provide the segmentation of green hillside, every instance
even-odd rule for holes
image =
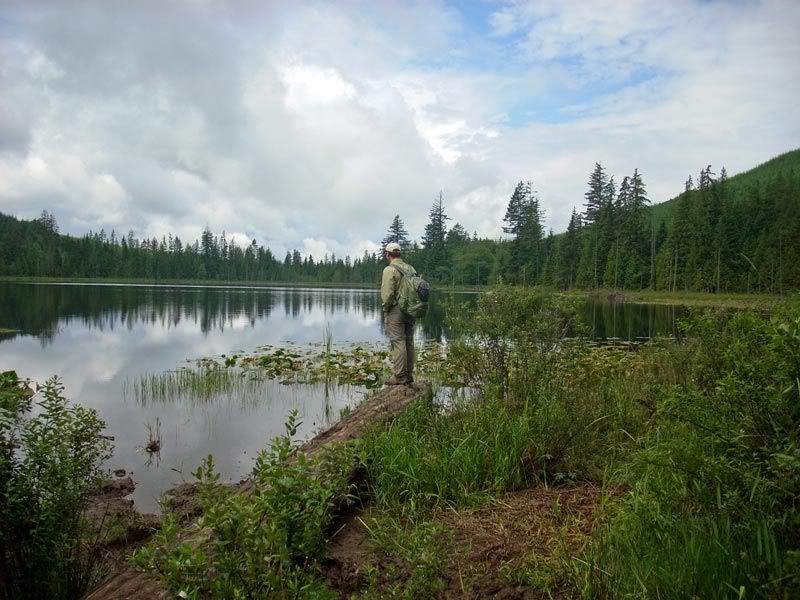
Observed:
[[[755,167],[730,177],[728,181],[729,192],[734,198],[741,197],[749,189],[766,183],[774,179],[781,173],[800,172],[800,149],[796,149],[777,156]],[[671,229],[673,211],[680,196],[680,194],[669,200],[653,205],[653,216],[657,225],[663,222]]]

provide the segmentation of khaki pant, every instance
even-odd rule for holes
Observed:
[[[396,304],[385,315],[385,331],[390,341],[391,349],[390,355],[394,376],[397,380],[408,382],[413,381],[414,357],[414,339],[415,319],[403,313]]]

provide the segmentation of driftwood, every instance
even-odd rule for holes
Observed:
[[[299,447],[298,452],[304,453],[309,457],[319,453],[324,446],[341,443],[362,437],[369,427],[391,421],[408,407],[414,400],[430,396],[431,390],[429,383],[419,383],[412,386],[391,386],[383,389],[357,407],[339,421]],[[88,595],[86,600],[103,600],[107,599],[122,600],[169,600],[171,596],[156,579],[147,574],[137,570],[132,565],[125,563]],[[254,487],[252,481],[244,481],[238,487],[238,493],[250,493]]]

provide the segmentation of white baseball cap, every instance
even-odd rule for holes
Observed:
[[[393,242],[388,244],[385,247],[385,252],[390,253],[397,253],[401,252],[401,246],[398,244]]]

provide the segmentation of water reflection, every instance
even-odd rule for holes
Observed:
[[[202,333],[248,323],[252,327],[258,321],[268,318],[275,309],[282,308],[285,317],[297,318],[300,314],[345,312],[371,319],[376,317],[380,309],[376,293],[371,290],[338,290],[334,294],[329,290],[285,288],[231,288],[168,286],[67,285],[0,284],[0,328],[14,329],[22,333],[36,335],[45,343],[52,341],[60,326],[69,326],[76,322],[102,331],[125,327],[130,329],[138,324],[153,325],[169,329],[187,321],[198,326]]]
[[[361,289],[338,290],[305,288],[275,288],[117,285],[48,284],[0,284],[0,329],[13,329],[17,332],[0,334],[0,341],[23,334],[36,336],[44,346],[51,343],[61,328],[77,324],[103,332],[124,328],[131,330],[139,324],[169,330],[188,322],[204,334],[216,330],[223,332],[228,328],[255,327],[258,322],[268,319],[274,311],[281,310],[285,319],[316,319],[322,323],[329,315],[344,314],[378,324],[378,333],[382,334],[381,308],[377,291]],[[430,313],[419,323],[419,334],[428,339],[441,341],[446,337],[444,303],[432,302]],[[439,293],[439,300],[456,298],[460,301],[474,301],[475,294]]]
[[[671,305],[616,303],[604,301],[588,301],[580,307],[579,315],[587,327],[589,337],[596,340],[620,339],[627,341],[646,340],[657,336],[678,337],[677,321],[688,313],[685,306]]]

